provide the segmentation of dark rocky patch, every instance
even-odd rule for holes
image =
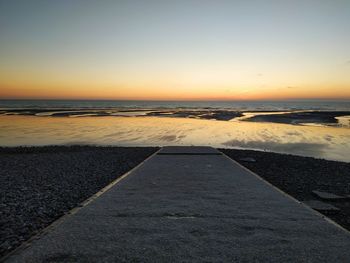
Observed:
[[[73,112],[60,112],[54,113],[49,116],[54,117],[66,117],[79,115],[90,114],[95,114],[94,117],[110,116],[110,114],[105,112],[106,111],[77,111]]]
[[[206,114],[200,116],[200,118],[205,119],[209,119],[222,120],[226,121],[230,120],[234,118],[243,116],[244,115],[240,112],[232,111],[215,111],[211,113],[213,114],[204,115]]]
[[[105,108],[107,109],[91,109],[83,108],[79,109],[75,108],[60,108],[33,109],[29,108],[27,109],[14,109],[2,110],[1,109],[0,114],[15,115],[34,115],[42,113],[49,113],[53,112],[52,114],[48,115],[42,115],[39,117],[65,117],[77,115],[91,114],[95,114],[96,117],[107,116],[115,116],[110,114],[112,113],[116,113],[121,112],[119,113],[132,112],[142,112],[147,111],[149,110],[137,109],[127,110],[111,109]]]
[[[44,115],[40,117],[65,117],[79,115],[90,114],[94,114],[95,117],[110,116],[120,116],[118,115],[111,115],[111,113],[140,112],[146,112],[145,116],[171,117],[186,118],[212,119],[217,120],[221,120],[225,121],[230,120],[234,118],[244,116],[241,112],[226,110],[166,110],[168,111],[160,110],[156,110],[151,112],[147,112],[150,110],[140,109],[126,109],[122,110],[116,109],[76,109],[62,108],[58,109],[11,109],[2,111],[1,113],[9,115],[34,115],[42,113],[47,113],[54,112],[49,115]]]
[[[338,122],[336,118],[337,117],[350,115],[350,111],[313,111],[311,112],[296,112],[280,114],[268,115],[258,115],[244,120],[244,121],[263,122],[271,122],[276,123],[293,124],[309,123],[326,124],[337,124]]]
[[[230,120],[234,118],[243,116],[244,115],[240,112],[236,111],[222,110],[210,110],[212,111],[207,110],[203,111],[193,110],[188,111],[182,110],[176,110],[172,111],[157,111],[148,113],[147,116],[169,117],[188,118],[210,119],[217,120],[221,120],[226,121]]]

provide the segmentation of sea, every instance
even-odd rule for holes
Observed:
[[[301,110],[318,110],[341,111],[345,111],[350,110],[350,100],[302,100],[270,101],[158,101],[126,100],[0,100],[0,108],[67,108],[71,109],[78,108],[86,108],[90,109],[97,108],[109,108],[160,109],[164,108],[169,109],[176,109],[180,108],[187,109],[229,109],[241,111],[246,111],[263,110],[270,111]]]
[[[60,145],[135,146],[195,145],[208,146],[223,148],[249,149],[297,155],[346,162],[350,162],[350,126],[301,125],[233,120],[226,121],[178,117],[140,115],[137,110],[188,109],[225,109],[245,112],[256,111],[260,112],[279,111],[287,112],[292,111],[350,111],[350,101],[342,100],[329,101],[324,100],[272,101],[122,101],[106,100],[102,101],[90,100],[0,100],[0,147]],[[136,110],[133,114],[101,116],[94,116],[90,114],[70,116],[68,115],[57,117],[46,114],[5,114],[8,109],[46,109],[52,113],[56,109],[69,111],[76,109],[119,109]],[[346,117],[345,122],[350,123],[350,116]]]

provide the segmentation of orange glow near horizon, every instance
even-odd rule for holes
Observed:
[[[19,68],[11,67],[0,67],[0,72],[7,73],[0,75],[0,98],[23,99],[87,99],[126,100],[275,100],[298,99],[350,99],[350,79],[348,74],[348,67],[343,67],[338,70],[326,71],[325,69],[311,68],[293,63],[289,64],[287,68],[277,67],[269,61],[237,65],[235,61],[228,61],[224,60],[220,63],[199,64],[195,62],[182,64],[182,60],[177,60],[173,58],[173,62],[162,59],[149,65],[122,66],[102,64],[98,63],[73,67],[64,67],[60,65],[55,65],[47,68],[38,62],[28,61]],[[258,74],[260,68],[265,69]]]
[[[1,39],[0,52],[0,99],[87,99],[132,100],[274,100],[297,99],[350,99],[350,22],[349,18],[350,2],[346,1],[249,1],[97,1],[89,2],[79,0],[75,1],[50,1],[45,4],[35,1],[7,1],[2,4],[0,10],[1,23],[0,28]]]
[[[169,94],[156,89],[130,89],[126,90],[121,88],[119,92],[115,92],[114,89],[108,88],[104,89],[103,92],[94,89],[82,92],[80,89],[60,88],[56,90],[35,88],[11,88],[10,90],[2,89],[0,93],[0,99],[56,99],[99,100],[185,100],[183,101],[190,100],[216,100],[220,101],[231,100],[277,100],[310,99],[350,99],[350,92],[342,93],[343,89],[341,88],[334,88],[330,90],[311,89],[297,92],[289,91],[282,92],[277,89],[266,90],[263,92],[250,92],[246,94],[235,93],[228,94],[225,92],[210,92],[198,94],[192,92],[180,91]]]
[[[305,87],[270,87],[250,88],[246,87],[242,88],[231,88],[227,86],[215,86],[211,87],[205,86],[192,86],[188,88],[183,85],[176,86],[176,84],[167,85],[167,84],[147,86],[145,85],[107,85],[89,84],[61,85],[63,86],[49,84],[21,85],[0,85],[0,99],[59,99],[120,100],[281,100],[304,99],[350,99],[350,90],[345,86],[340,85],[332,87],[313,86]]]

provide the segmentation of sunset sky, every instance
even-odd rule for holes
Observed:
[[[70,1],[0,0],[0,98],[67,99],[108,99],[205,100],[306,99],[350,99],[350,0],[310,0],[220,1],[144,0],[106,1],[98,0]]]

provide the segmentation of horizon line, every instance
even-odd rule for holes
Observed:
[[[194,98],[186,99],[118,99],[96,98],[97,99],[89,98],[1,98],[0,96],[0,100],[5,101],[23,101],[27,100],[36,101],[150,101],[154,102],[158,101],[167,102],[238,102],[267,101],[271,102],[272,101],[350,101],[350,98],[299,98],[277,99],[192,99]]]

